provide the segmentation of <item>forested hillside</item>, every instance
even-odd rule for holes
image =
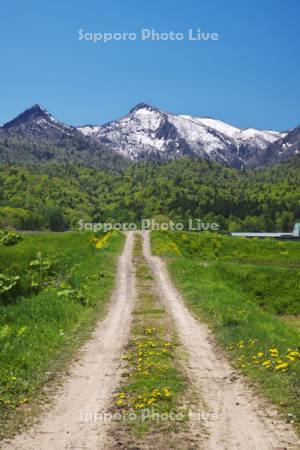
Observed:
[[[185,158],[164,163],[150,162],[130,165],[118,171],[111,171],[89,168],[69,163],[59,164],[47,163],[30,165],[8,164],[0,166],[0,220],[2,224],[25,229],[39,228],[62,229],[76,226],[78,220],[98,222],[109,221],[125,222],[160,216],[164,216],[169,219],[181,221],[191,217],[218,222],[223,230],[276,230],[287,231],[291,229],[296,219],[300,219],[300,155],[288,161],[259,171],[240,171],[220,165],[214,162],[190,158]]]
[[[128,162],[124,158],[103,145],[92,142],[75,129],[70,128],[70,132],[66,133],[60,132],[56,134],[47,131],[48,134],[40,136],[35,136],[20,133],[20,131],[4,129],[0,127],[0,163],[4,164],[8,163],[35,164],[47,162],[64,164],[66,162],[71,162],[75,164],[81,164],[88,167],[97,167],[107,170],[123,168]]]

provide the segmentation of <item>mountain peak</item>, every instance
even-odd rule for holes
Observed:
[[[46,107],[45,109],[42,105],[38,104],[35,104],[30,107],[26,109],[26,110],[30,111],[28,110],[33,110],[41,112],[47,112]]]
[[[158,108],[152,106],[148,104],[142,102],[138,104],[135,107],[130,110],[130,114],[140,110],[145,109],[154,111],[158,111]]]
[[[12,128],[12,127],[30,123],[39,119],[54,120],[50,113],[43,107],[42,106],[38,104],[34,104],[34,105],[24,111],[11,121],[4,124],[4,128]]]
[[[56,139],[69,134],[73,132],[78,133],[76,129],[58,121],[42,106],[38,104],[35,104],[24,111],[14,119],[4,125],[3,128],[5,130],[23,134],[24,135],[32,137],[49,139],[49,137]]]
[[[25,112],[30,112],[42,115],[46,115],[45,114],[49,116],[51,115],[47,110],[47,109],[42,106],[38,104],[34,104],[29,108],[24,111]]]

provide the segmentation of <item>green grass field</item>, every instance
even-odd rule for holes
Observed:
[[[56,376],[57,372],[74,356],[76,350],[88,335],[103,312],[114,285],[117,257],[121,250],[124,238],[120,232],[94,238],[89,233],[60,233],[24,234],[23,240],[12,246],[0,246],[0,270],[2,286],[10,288],[0,290],[0,419],[3,434],[5,429],[4,424],[19,411],[32,402],[44,384]]]
[[[236,238],[206,233],[152,232],[152,245],[154,253],[166,258],[171,275],[191,310],[209,325],[214,332],[219,344],[227,350],[235,365],[253,381],[256,388],[279,407],[286,420],[296,422],[299,428],[300,408],[300,335],[299,331],[300,255],[300,242],[282,242],[269,239],[263,240]]]

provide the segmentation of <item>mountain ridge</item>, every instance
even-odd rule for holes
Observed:
[[[100,155],[101,151],[114,153],[126,160],[132,161],[153,160],[163,161],[187,156],[198,157],[211,160],[240,169],[245,168],[253,168],[271,164],[296,154],[300,149],[300,127],[284,132],[251,128],[239,128],[217,119],[209,117],[196,117],[188,115],[175,114],[145,103],[139,103],[122,117],[102,125],[86,125],[77,127],[65,124],[57,120],[43,107],[36,104],[24,111],[15,118],[0,127],[1,132],[24,136],[38,140],[46,140],[48,144],[68,150],[70,146],[83,148],[88,146],[88,153]]]
[[[107,145],[132,160],[151,159],[161,159],[166,160],[183,156],[197,156],[214,160],[239,168],[248,165],[248,161],[258,158],[260,152],[269,145],[286,134],[277,131],[259,130],[253,128],[241,129],[228,124],[222,121],[208,117],[195,117],[187,115],[178,115],[144,103],[139,103],[121,118],[103,125],[79,127],[80,131],[97,141]]]

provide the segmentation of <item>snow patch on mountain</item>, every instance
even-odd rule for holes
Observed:
[[[92,137],[98,134],[100,130],[101,126],[85,125],[77,128],[83,135],[88,137]]]
[[[229,137],[233,137],[240,132],[240,129],[236,127],[230,125],[226,123],[219,120],[213,119],[208,117],[203,118],[199,118],[186,115],[180,115],[179,117],[187,118],[196,124],[198,124],[204,126],[204,127],[213,129],[222,134]]]

